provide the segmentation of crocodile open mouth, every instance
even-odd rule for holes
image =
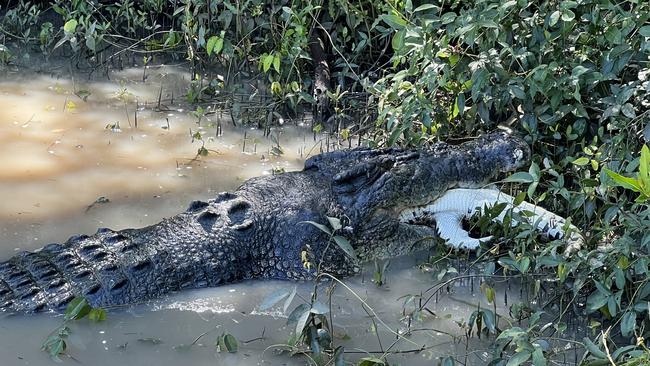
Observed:
[[[436,221],[434,218],[434,213],[432,206],[434,204],[427,204],[427,205],[408,208],[401,211],[399,215],[399,222],[411,225],[425,226],[430,227],[436,229]]]

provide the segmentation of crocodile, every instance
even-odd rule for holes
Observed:
[[[569,246],[578,246],[581,240],[574,228],[559,216],[527,203],[515,207],[512,197],[485,186],[498,175],[524,167],[529,162],[530,150],[525,141],[510,133],[496,132],[456,145],[440,142],[421,150],[394,148],[369,149],[363,148],[325,153],[307,159],[303,170],[249,179],[232,193],[224,192],[207,201],[193,201],[186,211],[148,227],[118,231],[102,228],[92,235],[75,235],[62,244],[53,243],[33,252],[21,252],[0,264],[0,309],[6,312],[34,312],[63,309],[74,297],[83,296],[94,307],[110,307],[138,303],[183,289],[209,287],[250,279],[277,279],[306,280],[314,277],[316,267],[308,263],[318,263],[321,270],[341,277],[359,272],[359,263],[377,258],[393,257],[432,247],[441,237],[456,248],[474,249],[491,238],[472,238],[462,229],[461,219],[483,206],[504,202],[516,210],[526,210],[532,221],[540,230],[559,237],[565,236]],[[311,223],[327,223],[329,218],[338,218],[336,235],[350,246],[332,244],[331,237]],[[503,221],[503,214],[494,218]]]

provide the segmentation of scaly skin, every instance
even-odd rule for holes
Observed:
[[[20,312],[31,312],[51,309],[60,310],[76,296],[85,296],[92,306],[101,307],[137,303],[177,290],[213,286],[253,278],[284,279],[310,279],[314,270],[303,267],[301,253],[305,250],[316,264],[323,259],[323,269],[337,275],[348,275],[358,271],[357,264],[335,245],[328,245],[327,235],[303,221],[327,222],[326,216],[341,218],[344,228],[339,232],[349,240],[361,260],[401,255],[430,246],[437,234],[434,228],[422,223],[407,223],[400,219],[400,213],[410,208],[431,204],[450,188],[479,188],[501,172],[513,171],[525,165],[530,154],[527,146],[520,138],[496,132],[458,146],[439,143],[426,150],[382,149],[378,150],[360,149],[323,154],[307,160],[303,171],[250,179],[233,193],[223,193],[208,202],[194,201],[187,211],[149,227],[116,231],[101,229],[95,235],[73,237],[63,244],[51,244],[36,252],[23,252],[0,264],[0,310]]]

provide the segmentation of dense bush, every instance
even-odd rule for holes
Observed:
[[[556,283],[562,306],[551,327],[509,328],[498,339],[503,345],[516,345],[508,366],[531,359],[535,365],[544,364],[549,351],[534,341],[555,336],[565,328],[566,319],[574,311],[589,317],[594,336],[581,342],[588,351],[584,364],[640,364],[650,357],[644,341],[648,336],[650,213],[648,196],[650,155],[639,156],[644,141],[650,140],[650,66],[650,3],[642,1],[585,0],[579,1],[441,1],[414,3],[410,0],[377,2],[340,0],[315,3],[308,1],[153,0],[112,2],[55,0],[51,5],[10,1],[1,23],[0,62],[6,63],[20,56],[19,47],[35,46],[44,54],[61,53],[101,66],[125,54],[149,58],[161,54],[190,60],[193,74],[216,67],[226,71],[227,81],[236,80],[241,73],[265,78],[272,93],[291,108],[314,102],[311,91],[313,67],[308,47],[314,36],[323,43],[332,72],[333,99],[339,98],[347,91],[364,91],[369,97],[368,109],[376,112],[376,122],[367,137],[373,145],[422,145],[434,140],[478,134],[504,123],[523,134],[534,150],[533,162],[528,173],[519,176],[529,199],[572,218],[573,223],[585,229],[588,246],[567,259],[557,250],[562,243],[542,244],[522,227],[507,235],[517,244],[501,254],[488,253],[486,258],[525,277],[531,272],[546,273],[549,281]],[[209,98],[211,83],[191,99]]]

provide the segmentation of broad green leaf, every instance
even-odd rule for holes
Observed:
[[[453,357],[449,356],[448,356],[444,358],[441,363],[441,366],[455,366],[455,361]]]
[[[74,33],[76,30],[78,24],[77,20],[73,19],[70,19],[65,23],[63,28],[65,33],[70,34]]]
[[[94,308],[89,312],[88,316],[89,320],[97,322],[104,321],[106,320],[106,312],[104,309],[98,308]]]
[[[404,45],[405,36],[406,34],[406,30],[404,29],[396,32],[395,33],[391,41],[391,45],[393,50],[396,51],[400,50]]]
[[[310,308],[310,305],[305,303],[301,303],[303,304],[298,305],[289,315],[287,319],[287,325],[297,322],[299,318],[305,311],[309,312]]]
[[[223,48],[224,40],[223,38],[217,36],[213,36],[208,39],[206,46],[206,50],[209,57],[212,53],[217,54],[219,54]]]
[[[281,62],[280,55],[277,53],[276,52],[273,58],[273,66],[275,70],[279,73],[280,73],[280,64]]]
[[[495,333],[496,331],[495,315],[491,310],[485,309],[483,310],[482,311],[482,318],[486,328],[492,333]]]
[[[621,107],[621,111],[623,114],[624,115],[629,118],[634,118],[636,117],[636,113],[632,104],[630,103],[626,103]]]
[[[583,166],[589,164],[590,159],[586,157],[581,157],[576,159],[572,162],[574,165]]]
[[[441,18],[442,24],[448,24],[454,22],[457,16],[456,13],[452,12],[448,12],[444,14],[443,14]]]
[[[518,206],[525,200],[527,192],[520,192],[515,198],[513,202],[513,204],[516,208]]]
[[[311,309],[311,313],[320,315],[324,314],[328,314],[329,310],[328,306],[320,302],[316,301],[312,304]]]
[[[311,309],[308,309],[302,313],[298,318],[295,329],[295,335],[299,337],[302,333],[308,321],[311,314]]]
[[[561,16],[562,15],[560,11],[556,11],[552,13],[549,18],[549,25],[551,26],[555,26],[558,22]]]
[[[621,334],[625,337],[629,337],[633,335],[634,330],[636,327],[636,318],[637,314],[633,311],[627,311],[623,316],[620,324]]]
[[[528,360],[531,356],[531,352],[528,350],[522,350],[522,351],[516,354],[509,359],[506,365],[507,366],[517,366],[522,364]]]
[[[487,300],[490,304],[494,302],[495,298],[496,292],[493,287],[488,286],[488,287],[485,288],[485,295]]]
[[[650,186],[650,171],[649,172],[650,166],[650,150],[647,145],[644,144],[641,150],[641,155],[639,165],[639,179],[648,181],[645,184],[646,187]]]
[[[273,62],[274,58],[275,57],[271,54],[267,54],[262,56],[262,60],[263,70],[265,73],[269,70]]]
[[[532,362],[533,366],[547,366],[547,362],[543,352],[541,348],[537,348],[533,351],[532,356]]]
[[[413,10],[414,13],[431,9],[437,9],[439,8],[435,5],[431,4],[424,4],[420,6],[419,6]]]
[[[382,360],[374,357],[363,357],[365,358],[361,358],[359,364],[358,362],[358,366],[383,366],[387,364]]]
[[[270,294],[265,298],[260,306],[260,310],[263,311],[268,309],[272,307],[286,297],[291,293],[287,288],[282,288],[275,291]]]
[[[64,317],[66,320],[70,320],[75,319],[75,320],[80,319],[87,315],[92,309],[85,298],[81,297],[76,297],[69,303],[66,309]]]
[[[285,301],[283,308],[283,312],[286,313],[297,292],[297,287],[295,284],[290,294]]]
[[[337,245],[349,256],[355,260],[359,260],[358,259],[354,250],[352,246],[346,238],[337,235],[333,237],[333,238]]]
[[[561,20],[569,22],[572,21],[575,19],[575,15],[573,12],[573,11],[567,9],[562,12]]]
[[[331,227],[334,231],[337,231],[341,229],[342,227],[340,220],[341,219],[339,219],[335,217],[331,217],[327,216],[327,219]]]
[[[583,345],[584,343],[586,349],[594,356],[598,358],[604,359],[608,358],[605,352],[601,351],[597,345],[588,338],[584,337],[586,338],[583,338]]]
[[[220,347],[221,345],[223,350],[224,349],[230,353],[236,353],[238,350],[238,341],[233,335],[229,333],[225,333],[221,338]]]
[[[535,180],[534,179],[532,175],[526,172],[518,172],[508,176],[505,180],[504,178],[504,182],[523,183],[531,183]]]
[[[606,168],[603,168],[603,171],[614,181],[615,185],[638,192],[641,192],[641,188],[638,180],[633,178],[626,177],[612,171]]]
[[[324,225],[317,223],[313,221],[303,221],[299,223],[305,223],[310,224],[314,226],[323,232],[329,235],[332,235],[332,233],[328,227]]]
[[[587,307],[590,312],[596,311],[597,310],[606,305],[608,301],[609,295],[597,290],[592,293],[587,299]]]
[[[650,25],[646,26],[644,26],[640,28],[639,29],[639,34],[645,37],[650,37]]]
[[[385,14],[380,16],[381,19],[394,29],[398,29],[396,30],[402,29],[406,26],[407,22],[404,18],[398,15],[394,14]]]

